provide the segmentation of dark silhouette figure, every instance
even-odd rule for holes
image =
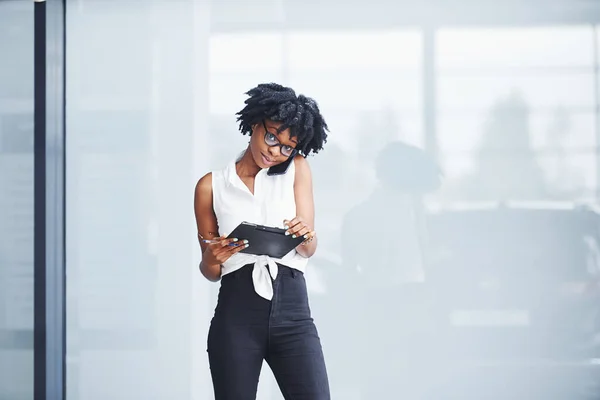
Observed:
[[[422,199],[425,194],[439,188],[442,174],[435,162],[422,149],[400,142],[391,142],[376,157],[376,173],[379,185],[366,201],[358,205],[345,216],[342,229],[342,257],[346,276],[351,276],[352,280],[338,290],[349,290],[347,297],[355,309],[360,310],[361,319],[345,322],[355,341],[355,348],[361,349],[361,355],[354,354],[359,368],[355,372],[362,385],[363,398],[376,399],[390,398],[391,393],[399,397],[414,395],[416,380],[408,372],[416,367],[408,349],[415,348],[415,334],[423,331],[427,300],[424,283],[427,273],[427,239]]]
[[[471,175],[466,178],[460,188],[458,195],[462,198],[479,201],[526,200],[538,200],[546,197],[546,186],[544,173],[540,167],[531,143],[530,124],[530,111],[526,102],[520,94],[515,92],[505,98],[498,101],[491,109],[489,118],[484,127],[483,135],[475,157],[475,166]]]

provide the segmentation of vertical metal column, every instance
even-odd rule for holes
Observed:
[[[65,131],[64,126],[65,114],[64,87],[65,53],[64,0],[35,0],[34,9],[34,193],[34,394],[35,400],[65,400],[65,237],[64,233],[65,183],[64,177],[65,165]]]

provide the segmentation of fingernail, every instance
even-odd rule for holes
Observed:
[[[285,230],[289,229],[289,226],[288,225],[284,225],[284,229],[287,229]]]
[[[292,235],[292,238],[295,239],[297,237],[294,233],[294,235]]]
[[[308,239],[308,234],[306,234],[302,237],[305,239]]]
[[[233,242],[237,242],[238,240],[238,238],[234,238],[233,241]]]
[[[249,243],[248,240],[243,240],[244,245],[245,244]]]
[[[245,248],[249,247],[249,244],[247,244],[244,246]]]

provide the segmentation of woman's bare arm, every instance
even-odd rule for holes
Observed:
[[[314,230],[315,214],[314,205],[313,186],[311,170],[307,160],[302,156],[296,156],[294,160],[295,166],[295,176],[294,189],[296,208],[296,217],[302,221],[308,226],[310,230]],[[316,252],[317,246],[317,239],[315,235],[313,240],[297,247],[296,249],[298,253],[307,258],[312,256]]]
[[[207,248],[207,244],[203,243],[201,237],[208,239],[212,239],[219,236],[218,231],[218,226],[216,217],[214,213],[213,204],[212,181],[212,174],[208,173],[198,181],[195,188],[194,203],[195,218],[197,226],[198,238],[203,255]],[[203,262],[200,262],[200,269],[203,275],[209,280],[215,282],[220,279],[221,269],[221,265],[207,265]]]

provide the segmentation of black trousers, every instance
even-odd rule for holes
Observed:
[[[239,270],[226,275],[222,278],[217,305],[208,336],[208,355],[216,400],[255,400],[260,372],[264,359],[268,363],[286,400],[330,400],[328,378],[319,336],[310,312],[305,278],[302,272],[280,265],[277,277],[273,282],[274,295],[271,301],[262,298],[255,291],[252,280],[253,265],[247,265]]]

